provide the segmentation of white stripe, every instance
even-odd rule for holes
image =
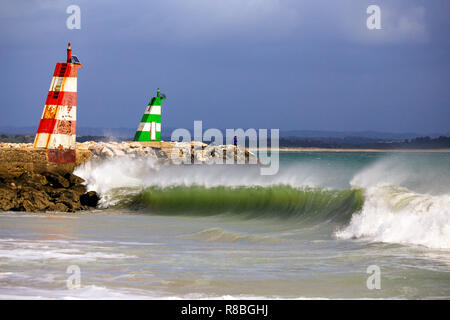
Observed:
[[[71,148],[75,148],[76,135],[55,134],[51,134],[50,141],[48,147],[50,149],[56,149],[60,147],[61,145],[63,149]]]
[[[56,91],[73,92],[77,92],[77,78],[75,77],[53,77],[51,83],[49,90],[50,91]]]
[[[38,133],[35,138],[34,147],[39,148],[46,148],[48,139],[49,138],[49,134],[47,133]]]
[[[150,123],[141,122],[137,130],[138,131],[150,131]]]
[[[156,140],[156,122],[152,121],[154,122],[151,122],[151,138],[149,139],[153,140]]]
[[[146,109],[145,114],[149,114],[160,115],[161,113],[161,107],[159,104],[158,106],[154,105],[152,106],[148,106]]]
[[[150,131],[151,127],[151,124],[149,123],[144,123],[143,130],[141,131]]]
[[[34,147],[39,148],[46,148],[48,140],[50,139],[48,146],[49,149],[55,149],[59,147],[60,145],[64,148],[75,148],[76,135],[53,134],[45,133],[38,133],[36,136],[35,140]]]
[[[51,116],[51,118],[45,118],[47,119],[66,120],[72,121],[76,121],[76,106],[70,106],[50,105],[45,105],[41,119],[44,119],[45,114],[46,116],[46,111],[49,111],[48,112],[47,116]]]
[[[150,131],[151,129],[151,123],[149,122],[145,123],[143,122],[142,121],[138,127],[137,131]],[[161,131],[161,124],[156,122],[155,121],[156,125],[156,131],[159,132]]]
[[[77,78],[75,77],[66,77],[64,81],[63,90],[63,91],[68,92],[77,92]]]
[[[55,118],[55,119],[60,120],[76,121],[76,106],[58,106],[57,112]]]
[[[65,79],[62,77],[53,77],[50,86],[49,91],[61,91],[63,79]]]

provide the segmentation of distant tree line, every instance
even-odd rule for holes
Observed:
[[[79,142],[93,141],[98,142],[114,142],[131,141],[134,139],[132,138],[117,137],[107,136],[93,136],[90,135],[86,136],[81,136],[76,138],[76,141]]]
[[[400,141],[396,140],[392,141],[376,139],[352,137],[338,138],[310,138],[286,137],[280,138],[280,147],[305,147],[328,148],[333,148],[378,149],[425,149],[450,148],[450,137],[442,136],[436,138],[427,137],[419,137],[412,139],[407,139]]]
[[[432,138],[427,136],[412,139],[398,140],[388,140],[368,138],[365,137],[321,138],[281,137],[279,143],[280,147],[304,147],[327,148],[381,149],[427,149],[450,148],[450,137],[445,136],[441,136],[437,138]],[[76,138],[77,142],[95,141],[98,142],[111,142],[132,141],[132,138],[104,136],[81,136]],[[26,135],[18,134],[14,135],[0,134],[0,142],[19,143],[30,143],[34,142],[34,135]],[[246,146],[250,145],[248,139],[246,139]],[[169,141],[171,137],[167,137],[163,140]]]
[[[0,137],[0,142],[17,143],[30,143],[34,142],[34,135],[25,135],[19,134],[13,135],[1,134]]]

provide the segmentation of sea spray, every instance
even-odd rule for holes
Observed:
[[[365,167],[361,170],[353,175],[350,180],[350,186],[357,188],[364,188],[366,189],[380,185],[387,185],[403,187],[416,192],[424,194],[443,195],[450,194],[450,157],[446,154],[437,154],[432,156],[421,154],[415,154],[403,155],[393,154],[382,158],[372,164]]]
[[[365,201],[361,212],[354,215],[349,225],[336,232],[336,236],[341,239],[360,238],[371,241],[420,245],[432,248],[450,249],[450,169],[448,165],[448,158],[444,156],[434,157],[419,155],[402,156],[392,155],[378,161],[355,174],[350,183],[353,188],[364,188]]]
[[[116,188],[158,187],[163,188],[175,186],[203,186],[207,188],[222,186],[230,187],[243,186],[267,186],[284,185],[297,188],[349,189],[348,175],[345,169],[341,167],[337,168],[332,166],[324,167],[320,164],[308,163],[298,163],[284,166],[276,176],[263,176],[259,174],[259,170],[254,166],[212,165],[166,165],[158,163],[152,159],[123,157],[108,159],[85,163],[76,169],[75,173],[86,180],[88,190],[96,191],[103,195]]]
[[[435,196],[413,192],[405,188],[388,185],[379,185],[365,190],[365,201],[361,212],[354,215],[351,220],[349,225],[336,232],[336,236],[341,239],[362,238],[370,241],[421,245],[434,248],[450,249],[450,195]]]

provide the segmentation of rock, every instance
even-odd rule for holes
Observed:
[[[45,192],[30,188],[30,189],[26,190],[26,192],[23,192],[21,198],[24,200],[23,205],[27,212],[31,210],[27,210],[30,206],[28,202],[31,202],[32,211],[44,211],[49,207],[52,205],[51,199],[49,195]]]
[[[31,201],[29,200],[23,200],[22,202],[22,206],[24,209],[24,211],[31,212],[35,212],[37,211],[35,207]]]
[[[90,207],[96,207],[100,199],[96,192],[94,191],[90,191],[80,196],[80,200],[81,204]]]
[[[1,194],[0,201],[0,210],[6,211],[10,211],[11,210],[15,207],[15,203],[14,202],[17,197],[17,193],[13,190],[4,187],[0,187],[0,196]]]
[[[78,194],[80,196],[85,193],[86,193],[86,186],[81,184],[77,184],[79,185],[76,185],[72,187],[71,186],[71,190]]]
[[[51,186],[58,188],[67,188],[70,186],[70,182],[62,176],[58,174],[47,172],[49,173],[45,173],[45,176],[46,178],[49,182]]]
[[[53,208],[53,211],[64,212],[68,212],[69,210],[69,208],[65,205],[62,203],[56,203]]]
[[[73,212],[81,209],[82,203],[81,205],[80,197],[77,193],[72,190],[68,189],[64,189],[60,194],[58,201],[58,203],[63,203],[69,210]]]
[[[100,152],[100,156],[106,158],[112,158],[114,156],[114,152],[108,148],[107,147],[103,147]]]
[[[112,149],[112,150],[115,156],[124,156],[126,155],[125,152],[118,148],[116,148]]]
[[[64,178],[68,180],[71,186],[77,185],[81,185],[85,180],[71,173],[66,173],[64,176]]]
[[[0,211],[17,211],[38,212],[49,211],[72,212],[80,210],[86,210],[90,208],[81,203],[81,196],[86,193],[86,186],[83,185],[83,179],[67,171],[64,175],[51,172],[47,172],[43,175],[31,172],[26,172],[18,176],[0,176]],[[92,195],[88,198],[90,203],[93,203],[95,198]]]
[[[133,148],[141,148],[141,144],[138,142],[131,142],[127,144],[130,146],[128,147]]]

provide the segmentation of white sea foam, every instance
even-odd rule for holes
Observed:
[[[448,177],[439,177],[439,170],[433,170],[428,166],[415,170],[392,159],[384,159],[355,175],[351,182],[352,187],[365,188],[365,200],[361,212],[353,215],[349,225],[336,232],[336,236],[341,239],[360,238],[372,241],[381,242],[420,245],[432,248],[450,249],[450,198],[449,185],[445,183]],[[413,188],[420,191],[413,191],[408,188]]]
[[[6,299],[49,300],[55,299],[62,300],[77,300],[81,299],[94,300],[126,300],[130,299],[137,300],[145,300],[149,299],[156,300],[179,300],[183,299],[204,300],[245,300],[286,299],[278,296],[239,295],[213,295],[194,293],[178,295],[168,293],[145,290],[141,290],[126,288],[127,289],[117,288],[113,289],[101,286],[93,285],[90,285],[75,289],[70,290],[66,289],[40,289],[24,287],[7,287],[0,289],[0,299]],[[326,299],[324,298],[295,297],[297,298],[288,298],[292,300],[299,299],[317,300],[315,299]]]
[[[446,195],[435,196],[415,193],[403,188],[386,185],[384,186],[372,187],[366,190],[365,201],[362,211],[352,217],[350,224],[336,233],[337,237],[345,239],[354,238],[365,238],[373,241],[421,245],[433,248],[450,249],[450,196]]]
[[[85,179],[88,189],[100,193],[103,198],[102,203],[106,206],[115,204],[114,199],[119,198],[121,194],[137,193],[143,188],[152,186],[164,188],[174,186],[190,186],[194,185],[208,187],[224,186],[228,187],[241,186],[262,186],[285,185],[297,188],[311,187],[340,188],[348,188],[348,180],[341,171],[319,166],[311,163],[304,163],[287,166],[281,169],[277,175],[271,176],[260,175],[259,169],[255,166],[239,166],[223,165],[211,166],[205,165],[201,166],[197,165],[176,166],[162,165],[157,164],[151,159],[137,159],[123,157],[95,162],[87,162],[76,169],[75,174]],[[115,194],[110,194],[113,189]]]
[[[94,285],[88,285],[80,288],[70,290],[65,288],[57,289],[40,289],[25,287],[7,287],[0,289],[0,299],[16,299],[39,300],[45,299],[50,300],[54,299],[75,300],[82,299],[99,300],[97,299],[106,300],[144,299],[153,299],[155,297],[148,293],[137,290],[113,289]]]
[[[62,240],[28,241],[21,239],[0,239],[0,259],[6,259],[12,261],[59,260],[90,261],[95,261],[101,259],[124,259],[135,258],[135,256],[118,253],[114,253],[108,252],[109,247],[93,246],[85,245],[87,242],[79,241],[70,242]],[[71,247],[67,248],[67,243],[71,243]]]
[[[4,250],[0,249],[0,258],[3,258],[15,260],[48,260],[52,259],[57,260],[65,260],[88,261],[94,261],[98,259],[125,259],[134,258],[134,256],[127,255],[123,254],[112,253],[96,252],[81,252],[76,249],[64,249],[42,250],[26,249]]]

